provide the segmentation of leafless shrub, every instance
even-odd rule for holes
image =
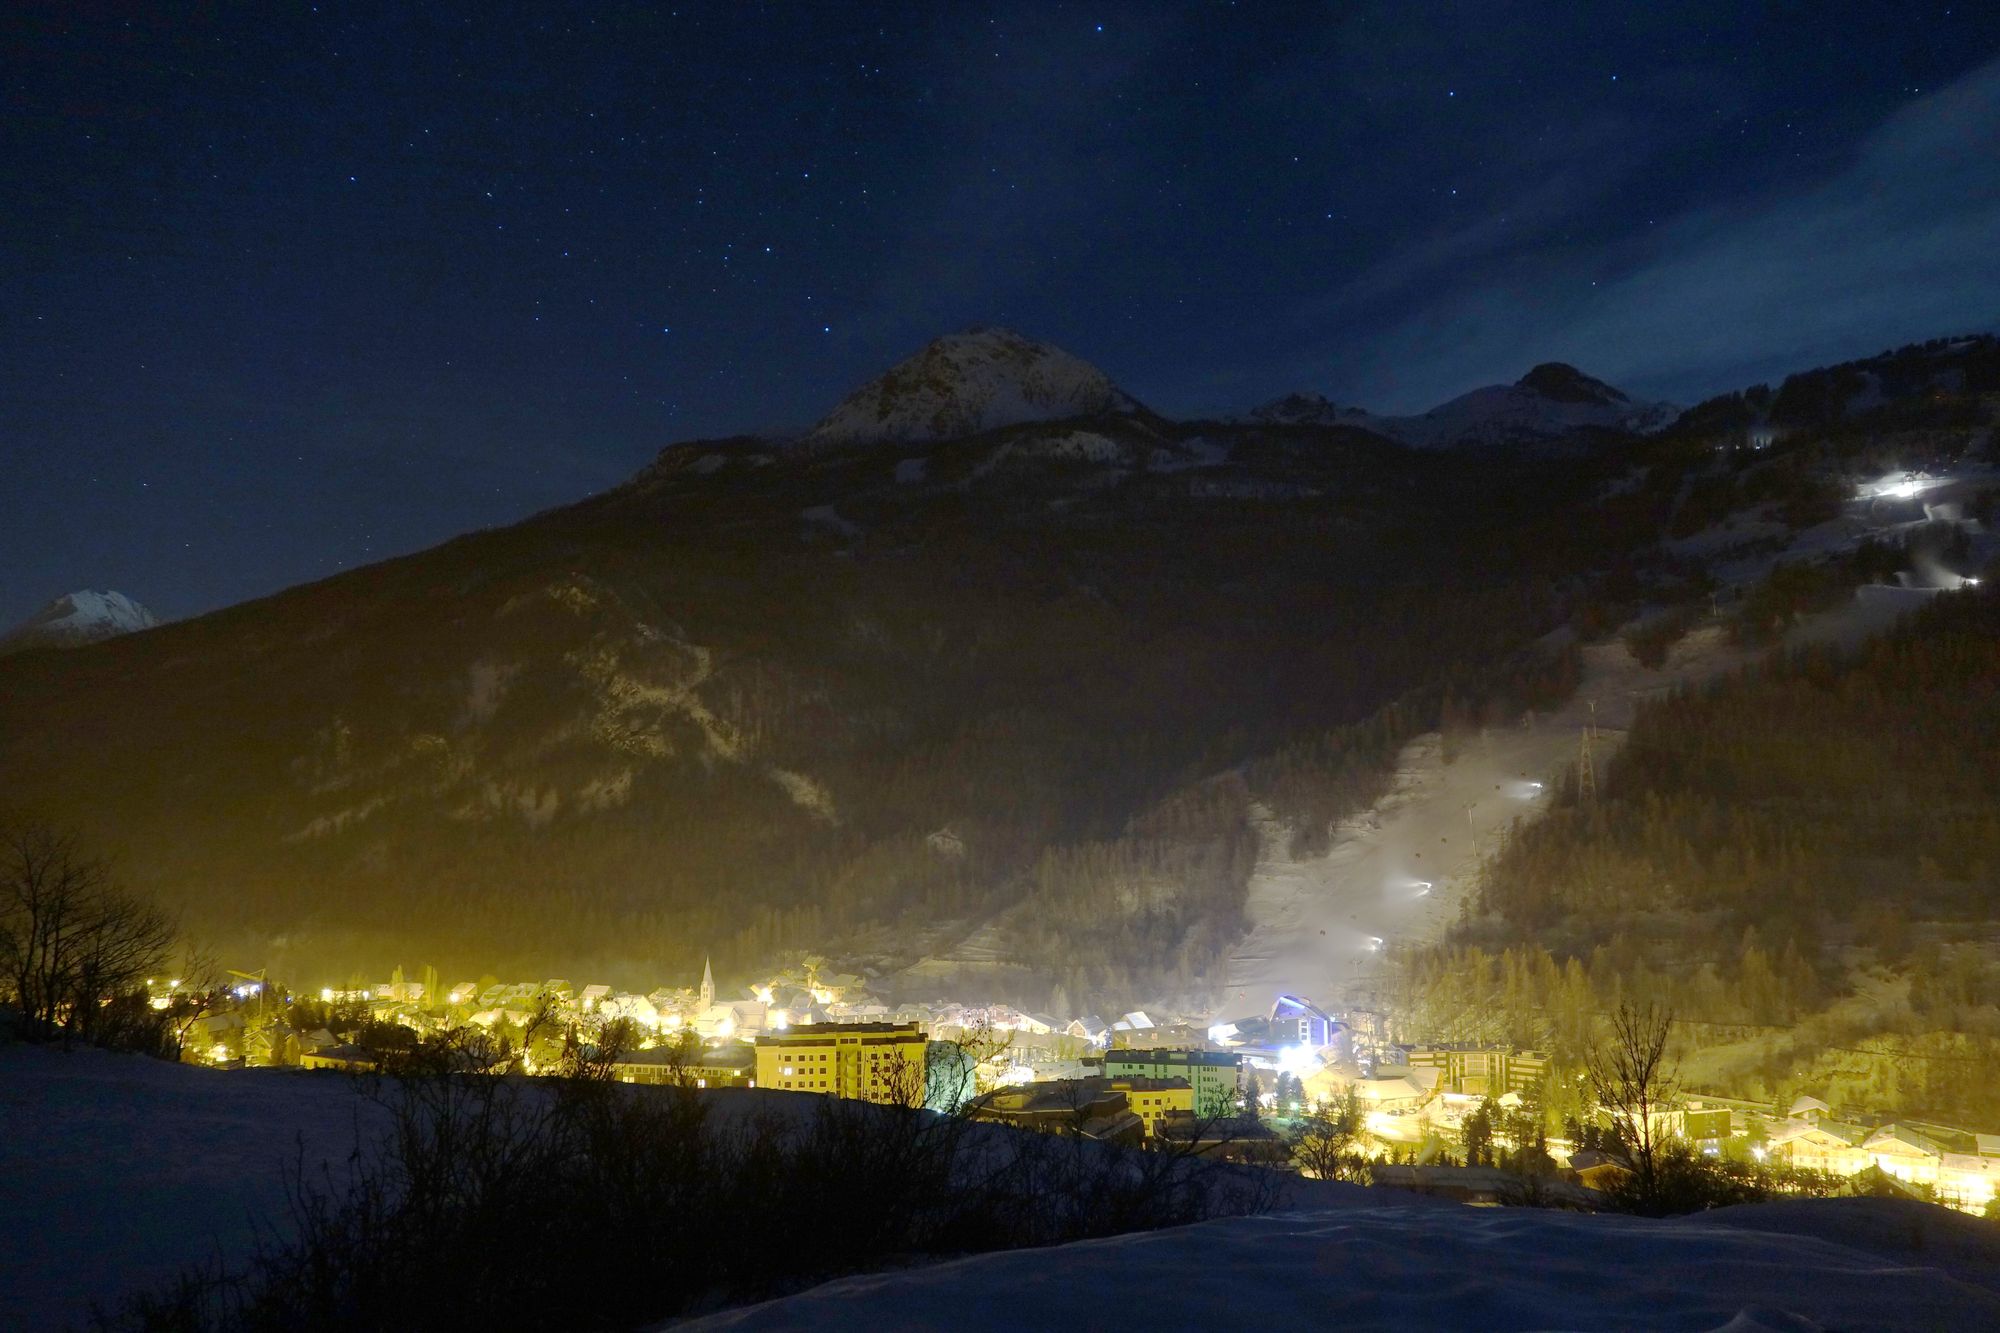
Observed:
[[[1255,1210],[1272,1204],[1280,1175],[1171,1153],[1144,1153],[1073,1138],[1020,1132],[920,1109],[829,1098],[754,1102],[683,1086],[635,1087],[614,1082],[591,1060],[576,1077],[539,1078],[466,1072],[470,1045],[441,1037],[421,1044],[397,1068],[365,1085],[386,1114],[386,1134],[367,1152],[359,1148],[345,1182],[295,1163],[289,1174],[290,1227],[237,1275],[197,1270],[99,1323],[117,1329],[307,1330],[364,1327],[621,1327],[797,1288],[832,1276],[933,1257],[1060,1242]]]

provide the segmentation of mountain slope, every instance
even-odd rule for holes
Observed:
[[[151,612],[122,593],[81,590],[56,599],[34,615],[0,636],[0,654],[36,647],[74,647],[149,628],[161,623]]]
[[[275,969],[323,984],[404,961],[480,972],[590,970],[652,984],[713,950],[721,967],[808,945],[909,961],[938,929],[1036,903],[1063,906],[1079,925],[1030,958],[1077,993],[1202,976],[1233,930],[1248,818],[1240,788],[1174,794],[1243,759],[1363,715],[1454,663],[1503,654],[1560,614],[1548,587],[1596,561],[1601,536],[1546,509],[1582,505],[1601,481],[1577,467],[1465,466],[1337,428],[1183,427],[1124,412],[929,443],[918,480],[892,449],[816,451],[739,440],[674,446],[631,484],[572,508],[63,658],[23,654],[0,666],[0,766],[18,800],[80,826],[136,879]],[[948,826],[964,853],[942,856],[928,835]]]
[[[1674,431],[1623,450],[1416,450],[1347,424],[1167,421],[1110,391],[1106,413],[832,447],[743,438],[675,444],[628,484],[570,507],[228,610],[59,655],[27,652],[0,661],[0,765],[11,803],[71,824],[219,944],[313,985],[425,963],[464,973],[576,974],[650,987],[712,954],[723,971],[807,947],[889,975],[934,958],[949,979],[956,943],[978,933],[982,992],[1043,1005],[1058,984],[1073,1002],[1198,993],[1239,934],[1262,808],[1311,841],[1375,795],[1404,743],[1447,718],[1497,721],[1560,696],[1569,667],[1523,651],[1565,618],[1600,633],[1616,607],[1691,577],[1655,545],[1724,460],[1704,437]],[[1525,394],[1583,410],[1616,409],[1585,377],[1538,370]],[[1092,397],[1056,396],[1042,407],[1066,413]],[[1788,465],[1773,449],[1743,477]]]

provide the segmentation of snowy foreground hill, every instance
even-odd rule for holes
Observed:
[[[1820,1200],[1728,1208],[1703,1217],[1658,1221],[1523,1209],[1375,1206],[1272,1213],[1036,1250],[990,1254],[926,1268],[843,1279],[792,1297],[675,1325],[679,1328],[763,1330],[931,1330],[967,1333],[1092,1327],[1109,1311],[1142,1312],[1152,1328],[1212,1330],[1243,1323],[1270,1329],[1415,1330],[1712,1330],[1716,1333],[1813,1333],[1818,1330],[1964,1330],[2000,1328],[2000,1248],[1983,1223],[1905,1200]]]
[[[970,1330],[1092,1326],[1110,1311],[1143,1313],[1148,1328],[1209,1330],[1249,1318],[1262,1328],[1796,1330],[1825,1329],[1967,1329],[2000,1327],[2000,1238],[1988,1223],[1922,1205],[1883,1200],[1793,1201],[1669,1221],[1461,1207],[1388,1191],[1298,1182],[1281,1212],[843,1279],[785,1299],[729,1311],[675,1327]],[[380,1130],[380,1113],[345,1076],[277,1071],[222,1073],[125,1056],[0,1048],[0,1325],[3,1329],[63,1329],[194,1262],[235,1262],[285,1218],[281,1166],[292,1162],[342,1178],[354,1143]]]

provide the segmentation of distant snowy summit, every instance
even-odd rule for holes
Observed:
[[[804,438],[808,446],[830,446],[878,441],[929,442],[959,438],[1008,425],[1141,410],[1141,405],[1096,367],[1064,351],[1003,328],[976,328],[938,339],[847,396]]]
[[[1551,362],[1536,366],[1514,384],[1478,388],[1417,416],[1381,416],[1354,407],[1340,407],[1317,393],[1295,393],[1253,410],[1251,420],[1272,424],[1349,425],[1372,431],[1414,447],[1435,448],[1516,443],[1545,444],[1580,430],[1595,429],[1648,433],[1665,428],[1681,413],[1673,404],[1641,401],[1569,365]]]
[[[1354,425],[1372,429],[1381,419],[1361,408],[1340,406],[1317,392],[1300,392],[1290,394],[1252,410],[1250,419],[1259,423],[1291,425]]]
[[[0,654],[36,647],[71,647],[96,642],[156,626],[161,622],[146,608],[119,591],[96,592],[87,590],[74,592],[54,600],[36,614],[0,636]]]

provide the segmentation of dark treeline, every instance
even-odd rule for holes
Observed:
[[[2000,1123],[2000,1094],[1972,1071],[2000,1060],[2000,979],[1987,937],[2000,900],[2000,716],[2000,597],[1985,589],[1942,596],[1895,633],[1848,654],[1825,648],[1781,655],[1707,690],[1680,693],[1643,708],[1593,801],[1568,784],[1547,816],[1519,831],[1487,868],[1479,905],[1450,946],[1409,961],[1409,999],[1426,1020],[1450,1032],[1583,1049],[1592,1017],[1626,1001],[1670,1007],[1697,1069],[1731,1068],[1748,1085],[1772,1093],[1802,1088],[1880,1109]]]

